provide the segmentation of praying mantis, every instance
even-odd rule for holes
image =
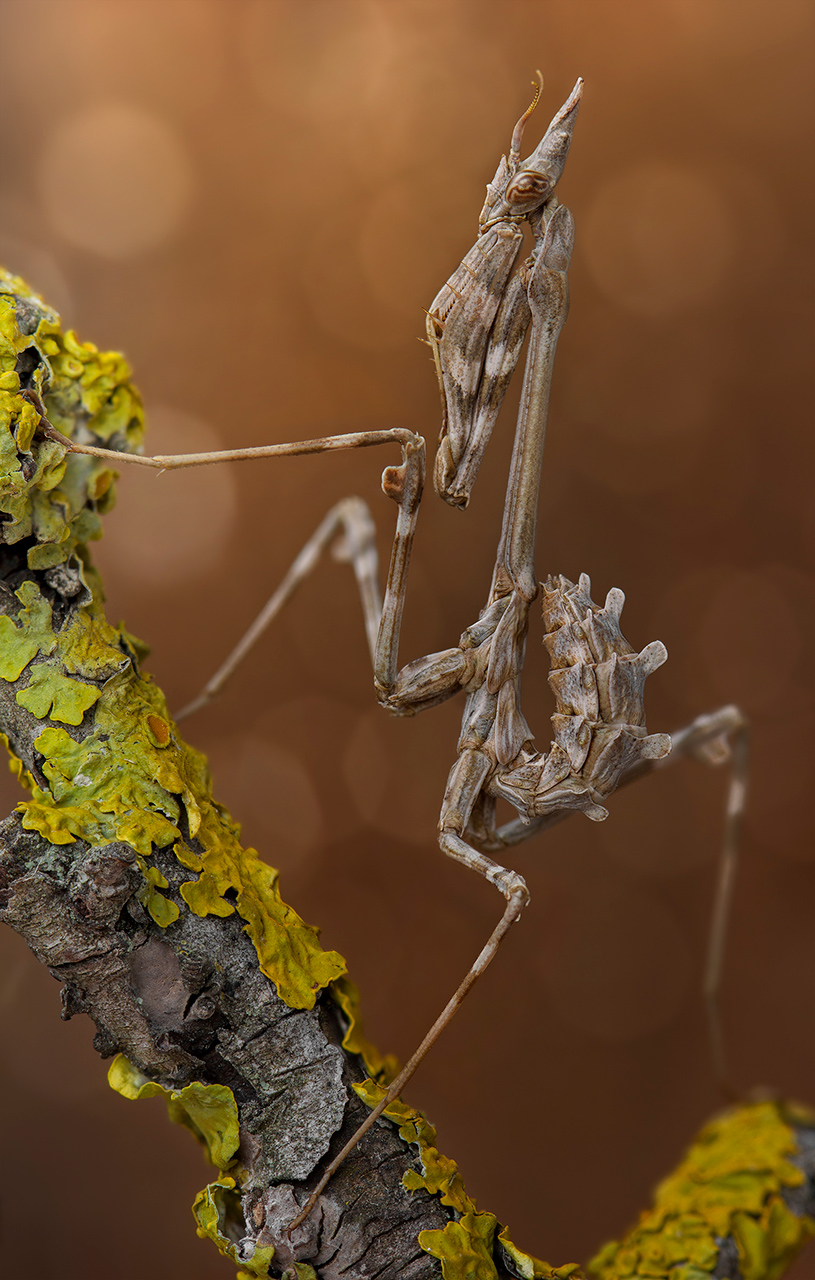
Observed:
[[[201,454],[138,456],[67,440],[49,424],[36,393],[25,393],[41,414],[42,429],[71,451],[166,470],[215,463],[396,444],[402,460],[384,470],[381,489],[398,507],[385,593],[380,593],[374,527],[366,503],[347,497],[328,512],[261,613],[204,689],[176,718],[190,716],[213,698],[331,544],[353,565],[359,588],[378,701],[391,715],[411,716],[464,692],[462,727],[441,807],[438,841],[443,852],[493,883],[505,900],[502,916],[456,992],[382,1099],[334,1160],[289,1226],[290,1232],[308,1216],[337,1167],[403,1088],[487,966],[530,899],[524,878],[493,857],[577,811],[598,822],[608,816],[604,801],[618,786],[665,762],[672,745],[668,734],[646,732],[643,683],[668,657],[664,645],[655,640],[637,654],[619,631],[624,594],[613,587],[600,607],[592,601],[587,574],[574,585],[562,576],[549,577],[543,587],[542,606],[556,707],[550,751],[538,752],[520,706],[520,685],[531,608],[541,593],[534,555],[541,470],[555,353],[568,310],[568,269],[574,242],[573,216],[554,194],[565,167],[583,90],[580,79],[528,158],[520,160],[524,131],[542,90],[541,74],[533,101],[514,127],[508,156],[501,158],[480,215],[476,240],[428,309],[427,330],[442,398],[442,430],[434,468],[435,492],[454,507],[466,508],[504,398],[526,342],[523,380],[500,535],[485,606],[454,646],[399,667],[398,652],[410,560],[425,477],[425,440],[408,427],[369,430],[297,442]],[[699,719],[673,738],[672,758],[689,753],[714,764],[728,755],[727,739],[736,741],[725,844],[705,990],[718,1071],[724,1079],[724,1063],[716,1007],[746,765],[745,725],[737,708],[728,707]],[[496,802],[501,798],[514,806],[517,818],[496,826]],[[526,231],[532,238],[531,252],[518,264]]]

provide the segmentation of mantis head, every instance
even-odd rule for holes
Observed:
[[[571,248],[571,219],[565,207],[559,207],[553,192],[565,166],[583,86],[580,79],[528,160],[520,161],[524,128],[538,101],[540,83],[532,103],[514,127],[509,155],[502,157],[480,216],[478,239],[434,300],[428,312],[426,330],[434,358],[442,399],[443,424],[434,469],[436,493],[453,506],[466,507],[508,385],[515,370],[531,319],[529,289],[533,270],[565,273]],[[524,241],[523,222],[529,222],[537,244],[532,256],[516,271],[514,266]],[[564,292],[565,282],[552,284],[543,274],[536,288],[551,284],[553,306]]]
[[[570,146],[574,124],[582,95],[583,81],[579,77],[567,100],[551,122],[540,143],[525,161],[520,162],[520,150],[525,126],[538,101],[542,85],[542,75],[538,72],[539,83],[532,103],[514,127],[509,157],[503,157],[493,180],[487,187],[487,197],[479,218],[479,228],[482,232],[492,225],[505,220],[518,221],[529,219],[550,199],[563,171]]]

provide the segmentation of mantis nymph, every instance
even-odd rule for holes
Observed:
[[[41,429],[73,451],[164,470],[228,461],[398,444],[402,461],[383,472],[382,491],[397,504],[396,528],[384,597],[380,593],[373,525],[365,502],[349,497],[328,513],[261,614],[198,698],[180,713],[187,716],[213,698],[325,549],[340,536],[342,556],[352,561],[359,584],[378,702],[393,715],[414,715],[463,691],[465,698],[462,726],[441,809],[438,840],[443,852],[488,879],[506,899],[502,917],[450,1002],[368,1118],[328,1168],[290,1227],[304,1221],[339,1164],[402,1089],[495,953],[530,898],[523,878],[493,857],[578,810],[595,822],[606,818],[605,798],[620,785],[665,760],[672,746],[667,733],[647,734],[643,701],[644,681],[668,656],[658,640],[635,653],[619,629],[624,594],[614,587],[600,607],[592,601],[586,574],[575,585],[559,575],[546,579],[541,598],[556,706],[550,750],[538,752],[520,706],[520,685],[530,610],[541,592],[534,556],[540,476],[556,345],[568,311],[567,273],[574,243],[573,217],[554,193],[565,168],[582,94],[580,79],[534,150],[521,161],[524,130],[541,90],[514,127],[509,152],[499,163],[480,216],[476,240],[429,308],[427,326],[442,395],[442,431],[434,469],[435,491],[451,505],[466,507],[508,384],[527,340],[521,397],[495,563],[483,610],[452,647],[398,667],[398,650],[409,563],[425,475],[425,439],[407,427],[365,431],[305,441],[207,454],[139,457],[67,440],[52,428],[35,393],[28,395],[42,417]],[[742,805],[744,761],[741,747],[731,797],[722,889],[711,949],[708,993],[719,1074],[724,1072],[715,1008],[736,832]],[[674,738],[673,755],[694,754],[713,763],[726,754],[725,741],[745,728],[736,708],[701,718]],[[518,818],[497,827],[495,812],[499,798],[513,805]],[[525,234],[531,236],[531,251],[517,266]]]

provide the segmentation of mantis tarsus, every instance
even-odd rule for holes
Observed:
[[[490,857],[578,810],[597,821],[607,816],[603,801],[617,786],[663,761],[672,747],[668,734],[647,735],[642,697],[645,678],[668,656],[658,640],[635,654],[618,629],[623,593],[612,588],[602,608],[592,603],[585,574],[576,586],[561,577],[548,578],[542,597],[556,706],[550,751],[538,753],[520,707],[520,684],[530,608],[541,591],[533,559],[539,488],[552,370],[558,337],[568,311],[567,272],[573,244],[573,218],[554,193],[566,162],[582,92],[580,79],[529,158],[520,160],[524,128],[541,91],[514,127],[510,149],[489,185],[475,242],[428,310],[427,330],[442,393],[443,423],[434,472],[436,491],[450,504],[465,508],[509,382],[528,334],[524,375],[500,538],[486,605],[455,646],[398,667],[398,648],[408,569],[425,475],[425,440],[409,429],[396,428],[208,454],[139,457],[67,441],[44,420],[42,425],[72,450],[162,469],[389,444],[401,446],[401,463],[383,472],[382,489],[398,506],[397,522],[384,598],[380,593],[373,521],[360,498],[345,499],[328,513],[259,617],[201,694],[180,716],[188,715],[213,698],[325,549],[341,535],[340,554],[352,562],[359,583],[378,701],[394,715],[413,715],[464,690],[466,700],[455,762],[450,771],[439,822],[439,845],[445,853],[489,879],[507,899],[503,915],[466,977],[413,1056],[351,1140],[326,1170],[290,1227],[303,1222],[338,1165],[402,1089],[493,956],[530,897],[522,877]],[[745,764],[743,721],[734,707],[701,718],[674,738],[674,752],[716,761],[728,736],[739,736],[719,899],[714,922],[706,987],[717,1069],[725,1077],[716,1002]],[[495,806],[500,797],[514,805],[518,819],[496,827]],[[532,237],[531,253],[516,267],[526,226]]]

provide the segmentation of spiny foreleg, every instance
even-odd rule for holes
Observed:
[[[358,498],[345,499],[332,508],[294,562],[286,577],[225,661],[198,696],[179,713],[179,719],[192,713],[215,697],[306,576],[311,572],[326,548],[341,534],[342,542],[337,546],[338,558],[351,560],[358,582],[379,699],[387,699],[396,678],[398,648],[408,569],[425,477],[425,441],[420,435],[402,428],[358,432],[303,441],[195,454],[142,456],[72,442],[53,427],[38,396],[33,398],[41,419],[39,431],[63,445],[66,450],[139,465],[162,471],[228,462],[337,451],[395,443],[401,445],[402,463],[385,468],[382,477],[382,492],[397,503],[398,512],[384,601],[380,593],[373,525],[366,505]]]

